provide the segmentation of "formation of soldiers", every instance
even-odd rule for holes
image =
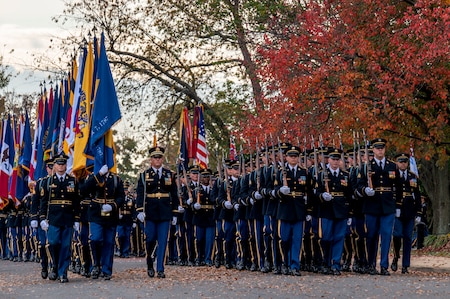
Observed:
[[[79,181],[65,173],[67,158],[64,154],[46,161],[48,176],[33,183],[34,193],[29,194],[18,208],[7,206],[0,209],[1,249],[3,259],[41,262],[41,278],[66,282],[69,269],[88,278],[109,280],[112,276],[113,257],[146,256],[147,276],[165,278],[164,265],[225,267],[231,269],[300,276],[302,271],[335,275],[340,275],[342,271],[372,274],[389,275],[389,251],[393,242],[394,258],[390,265],[391,271],[396,271],[401,257],[401,273],[408,274],[414,225],[421,222],[422,206],[417,176],[408,169],[409,156],[401,152],[391,160],[386,158],[386,140],[378,138],[363,147],[344,152],[340,149],[325,147],[309,150],[285,142],[255,149],[256,153],[248,159],[224,160],[215,172],[195,165],[186,168],[177,165],[177,172],[164,167],[164,147],[150,148],[150,167],[138,176],[135,190],[105,166],[96,174],[90,174]],[[375,264],[380,253],[380,267]]]

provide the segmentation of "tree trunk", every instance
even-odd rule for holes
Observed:
[[[448,234],[450,231],[450,202],[449,165],[448,161],[443,167],[438,167],[436,157],[434,157],[429,161],[421,160],[420,163],[422,166],[420,169],[419,177],[428,196],[431,202],[432,218],[428,219],[428,223],[433,223],[433,234]]]

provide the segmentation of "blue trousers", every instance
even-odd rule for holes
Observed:
[[[226,264],[234,264],[236,261],[235,252],[235,248],[236,226],[234,222],[224,220],[223,223],[224,238],[225,244],[225,256]]]
[[[202,252],[204,255],[204,260],[207,265],[212,264],[212,258],[214,242],[215,234],[215,226],[209,226],[205,227],[199,226],[195,226],[196,231],[195,232],[196,241],[197,245],[197,260],[202,262]]]
[[[395,213],[391,214],[385,215],[375,215],[365,214],[365,220],[367,231],[367,240],[368,262],[369,266],[376,266],[376,260],[378,248],[378,239],[381,238],[380,261],[380,266],[387,269],[389,264],[389,252],[390,248],[394,222],[395,217]]]
[[[117,234],[119,243],[120,251],[120,255],[123,256],[129,256],[130,252],[130,245],[132,225],[118,225],[117,228]]]
[[[334,268],[340,271],[341,267],[340,263],[343,251],[344,245],[344,240],[346,232],[347,226],[347,219],[331,219],[321,218],[322,230],[322,236],[321,243],[323,247],[324,255],[324,262],[326,266]]]
[[[292,222],[280,220],[279,223],[279,232],[281,248],[282,258],[287,267],[293,270],[300,270],[300,252],[302,244],[303,232],[303,221],[298,221]]]
[[[93,266],[100,266],[102,273],[108,275],[112,275],[113,260],[114,254],[114,247],[116,230],[116,226],[109,226],[101,225],[97,223],[91,222],[89,226],[90,232],[90,242],[93,260]]]
[[[50,251],[54,265],[57,269],[57,273],[58,277],[65,276],[67,277],[67,270],[69,266],[71,258],[71,245],[73,230],[73,226],[64,226],[62,227],[50,225],[49,226],[47,233],[48,242]]]
[[[403,248],[402,267],[410,267],[411,252],[412,242],[412,235],[414,227],[414,219],[405,219],[395,218],[393,236],[395,238],[401,238],[403,241]]]
[[[251,237],[254,238],[254,242],[256,247],[256,252],[253,253],[253,263],[257,265],[260,268],[264,266],[265,252],[263,233],[263,221],[256,219],[254,219],[251,223]]]
[[[145,220],[145,229],[146,241],[147,245],[152,242],[157,241],[157,248],[156,252],[157,258],[157,264],[156,268],[157,272],[164,272],[164,265],[166,249],[167,248],[168,236],[170,225],[170,221],[161,221],[157,222],[149,220]],[[151,252],[147,252],[147,256],[151,254]]]

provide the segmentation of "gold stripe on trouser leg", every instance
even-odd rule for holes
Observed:
[[[282,242],[281,237],[281,220],[277,220],[277,226],[278,242],[277,247],[278,245],[278,249],[281,255],[281,260],[283,264],[285,260],[284,258],[285,258],[282,248],[281,243]],[[276,257],[274,255],[274,262]],[[274,235],[274,240],[276,239]],[[288,266],[287,264],[286,266]]]
[[[256,249],[256,256],[255,253],[253,251],[253,246],[250,246],[251,253],[252,257],[252,261],[253,263],[258,265],[261,267],[263,266],[258,264],[260,264],[260,255],[259,248],[261,248],[260,240],[258,238],[257,226],[257,222],[256,219],[254,219],[252,224],[250,221],[250,225],[253,225],[255,247]],[[255,258],[257,259],[255,262]]]

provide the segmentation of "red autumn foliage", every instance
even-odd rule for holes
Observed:
[[[272,133],[293,142],[299,137],[321,134],[329,140],[324,142],[330,144],[342,131],[343,142],[348,145],[352,144],[353,131],[366,130],[369,137],[384,136],[400,149],[406,150],[413,141],[418,154],[438,154],[446,160],[450,152],[447,138],[450,134],[449,120],[450,36],[450,7],[439,0],[418,0],[412,5],[413,1],[349,0],[326,0],[322,1],[307,1],[300,10],[297,6],[295,19],[288,23],[289,18],[273,18],[272,31],[259,48],[261,73],[266,92],[263,111],[256,115],[251,114],[242,126],[245,138],[264,137],[264,133]]]

